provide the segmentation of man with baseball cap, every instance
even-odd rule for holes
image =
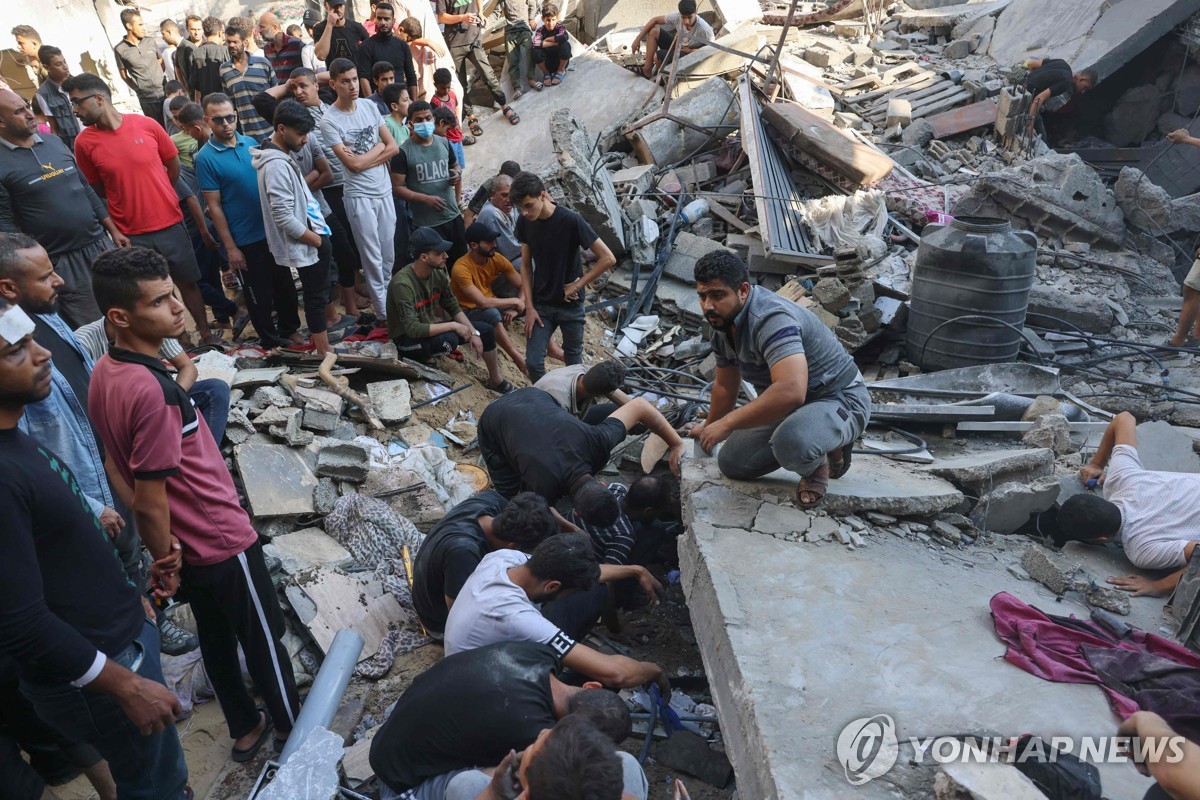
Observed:
[[[387,324],[390,338],[394,341],[401,355],[419,361],[426,361],[436,356],[450,354],[461,345],[469,343],[476,354],[482,356],[488,371],[487,388],[502,394],[512,390],[512,385],[501,377],[496,354],[496,337],[492,325],[485,322],[472,322],[462,310],[452,291],[446,266],[451,243],[430,227],[419,227],[412,234],[409,241],[415,261],[393,274],[387,292]]]
[[[317,58],[329,64],[337,58],[345,58],[356,64],[359,46],[371,35],[360,22],[347,19],[346,3],[342,0],[325,0],[326,19],[316,23],[313,28],[314,52]]]
[[[504,326],[525,311],[525,303],[521,296],[522,277],[509,260],[498,251],[499,230],[489,223],[477,221],[467,227],[464,236],[470,251],[454,263],[450,272],[453,293],[467,317],[474,324],[486,324],[492,326],[497,344],[513,361],[523,373],[527,374],[524,356],[516,349]],[[497,296],[500,287],[511,287],[516,290],[516,297]]]

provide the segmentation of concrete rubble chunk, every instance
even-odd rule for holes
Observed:
[[[236,446],[245,442],[256,433],[256,429],[242,409],[237,407],[230,407],[225,434],[225,439]]]
[[[551,143],[557,158],[559,169],[555,177],[570,207],[584,218],[617,256],[624,254],[626,245],[620,205],[610,172],[597,164],[602,154],[594,151],[594,136],[589,135],[586,125],[567,108],[559,108],[550,118]]]
[[[789,534],[803,534],[809,529],[812,518],[809,514],[801,510],[768,502],[764,502],[754,519],[753,531],[775,536],[785,536]]]
[[[339,782],[338,767],[343,755],[343,742],[340,736],[319,726],[312,730],[284,766],[279,769],[271,783],[257,796],[259,800],[295,800],[300,797],[309,800],[331,800],[339,794]]]
[[[822,278],[815,283],[812,292],[813,297],[827,310],[833,312],[843,308],[850,302],[851,296],[850,292],[842,281],[837,278]]]
[[[231,387],[246,390],[256,387],[270,385],[276,383],[288,370],[284,367],[272,367],[270,368],[262,368],[238,370],[231,383]]]
[[[286,390],[278,386],[271,385],[257,387],[252,396],[252,405],[256,408],[272,407],[285,408],[293,405],[292,399]]]
[[[811,542],[817,542],[839,536],[841,528],[837,521],[831,517],[823,516],[818,516],[812,518],[809,528],[806,535],[806,539]],[[846,537],[846,543],[848,543],[848,537]]]
[[[1113,188],[1114,195],[1129,224],[1145,229],[1157,235],[1159,230],[1174,231],[1178,226],[1173,223],[1174,198],[1163,188],[1147,178],[1141,170],[1133,167],[1123,167]]]
[[[959,485],[975,490],[1014,480],[1026,480],[1051,474],[1054,467],[1054,453],[1049,449],[1042,448],[1032,449],[1018,448],[970,454],[939,460],[922,469]]]
[[[1000,485],[982,496],[969,517],[979,529],[1002,534],[1011,533],[1027,522],[1032,515],[1048,510],[1056,501],[1060,491],[1060,485],[1057,477],[1049,476],[1026,483],[1011,482]]]
[[[318,482],[306,462],[302,451],[283,444],[263,444],[248,442],[234,448],[234,461],[246,493],[252,515],[257,518],[309,514],[314,512],[314,491]]]
[[[733,98],[733,90],[723,78],[714,76],[673,100],[670,107],[673,115],[690,120],[701,128],[703,132],[680,126],[671,120],[659,119],[627,135],[642,163],[665,165],[681,162],[709,140],[709,130],[736,130],[739,122],[739,105]]]
[[[840,479],[830,481],[829,490],[820,506],[828,514],[843,515],[865,512],[871,520],[870,512],[901,516],[929,516],[958,505],[964,500],[962,493],[947,481],[936,476],[914,472],[909,465],[878,456],[857,456],[850,471]]]
[[[1037,545],[1030,545],[1022,555],[1021,565],[1031,578],[1059,596],[1071,590],[1083,594],[1089,604],[1122,615],[1128,615],[1132,609],[1130,595],[1118,589],[1101,585],[1096,578],[1079,564],[1064,556],[1053,553]]]
[[[1043,416],[1050,414],[1061,414],[1062,412],[1060,403],[1056,398],[1045,395],[1039,395],[1030,406],[1026,409],[1021,418],[1022,421],[1034,421]]]
[[[1047,448],[1057,455],[1063,455],[1078,451],[1078,447],[1072,443],[1070,423],[1061,413],[1043,415],[1035,420],[1032,428],[1022,436],[1022,442],[1032,447]]]
[[[333,509],[339,496],[338,488],[336,483],[332,478],[323,477],[318,479],[318,484],[314,492],[314,509],[317,514],[329,514]]]
[[[392,425],[405,423],[412,416],[411,403],[412,397],[409,382],[403,379],[371,383],[367,385],[369,399],[374,406],[379,418],[385,424]]]
[[[761,500],[731,489],[726,485],[706,484],[691,495],[691,507],[696,519],[718,527],[749,527],[757,514],[762,504]]]
[[[271,405],[263,409],[258,415],[253,418],[252,422],[255,427],[260,429],[278,425],[287,425],[290,418],[302,416],[302,409],[291,407],[283,408]]]
[[[705,738],[686,730],[674,732],[666,739],[654,745],[654,755],[656,760],[670,768],[682,771],[718,788],[722,788],[728,784],[733,775],[733,769],[727,757],[722,753],[711,748]]]
[[[918,148],[924,147],[934,139],[935,133],[932,123],[925,119],[921,118],[913,121],[909,126],[905,128],[901,136],[901,140],[903,144]]]
[[[898,98],[894,98],[888,101],[886,114],[885,129],[890,130],[896,126],[906,127],[912,120],[912,105],[910,101]]]
[[[973,50],[972,41],[965,39],[958,39],[947,44],[942,51],[942,57],[951,60],[956,60],[964,58],[971,54]]]
[[[1159,114],[1167,107],[1170,101],[1169,97],[1164,97],[1154,83],[1131,88],[1121,95],[1105,119],[1105,140],[1118,147],[1137,146],[1154,131]]]
[[[706,254],[719,251],[734,252],[710,238],[698,236],[686,231],[681,231],[676,234],[676,238],[670,255],[664,268],[666,273],[681,280],[692,282],[694,278],[695,263]]]
[[[318,453],[316,475],[358,483],[364,482],[369,470],[369,452],[365,446],[356,442],[338,442],[324,446]]]
[[[980,763],[948,763],[943,765],[935,777],[933,795],[936,800],[1046,800],[1046,796],[1033,782],[1013,765],[999,762],[989,763],[981,753]]]
[[[434,491],[416,473],[394,464],[383,468],[370,470],[361,488],[363,494],[377,497],[388,505],[397,515],[409,520],[422,532],[426,532],[446,515],[446,510]],[[394,490],[415,487],[419,487],[400,493],[391,494]]]
[[[282,559],[284,571],[293,575],[315,566],[332,566],[351,559],[351,554],[340,544],[317,528],[307,528],[273,538],[270,544],[266,545],[267,552]]]
[[[299,411],[289,415],[284,423],[270,426],[269,431],[272,435],[283,439],[289,446],[302,447],[311,443],[315,437],[311,431],[302,429],[301,425],[302,419]]]

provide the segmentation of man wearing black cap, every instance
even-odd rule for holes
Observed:
[[[504,326],[525,311],[525,302],[521,296],[522,277],[507,258],[498,252],[499,231],[493,225],[477,221],[466,228],[465,238],[470,251],[456,261],[450,271],[451,283],[454,295],[470,321],[475,324],[486,324],[492,326],[497,344],[513,361],[524,374],[528,374],[524,356],[516,349]],[[518,297],[497,297],[497,289],[505,286],[515,289]]]
[[[429,227],[419,227],[411,234],[410,243],[415,261],[393,274],[387,291],[386,314],[389,335],[396,345],[400,355],[419,361],[426,361],[434,356],[449,354],[468,342],[476,353],[481,356],[488,370],[487,388],[502,394],[512,390],[512,385],[501,377],[496,354],[496,338],[492,325],[484,322],[473,323],[463,312],[453,294],[446,268],[447,256],[451,243],[443,239],[439,233]]]
[[[310,41],[305,44],[301,52],[301,64],[315,73],[325,72],[326,68],[325,61],[316,57],[315,51],[315,40],[314,31],[315,27],[321,20],[319,12],[309,9],[304,12],[303,19],[303,25]]]
[[[345,0],[325,0],[327,15],[326,19],[316,23],[313,29],[314,51],[317,58],[329,63],[338,58],[345,58],[356,64],[358,51],[362,42],[371,35],[361,23],[347,19]]]

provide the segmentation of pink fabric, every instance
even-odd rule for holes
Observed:
[[[1135,629],[1124,640],[1116,640],[1096,623],[1072,617],[1052,617],[1002,591],[993,597],[990,604],[997,634],[1008,646],[1005,660],[1046,681],[1098,685],[1104,690],[1115,714],[1123,720],[1140,709],[1137,703],[1105,685],[1083,654],[1082,647],[1108,648],[1148,653],[1193,668],[1200,668],[1200,657],[1185,648],[1159,636]]]

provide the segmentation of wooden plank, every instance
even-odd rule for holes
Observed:
[[[935,139],[939,139],[965,132],[977,128],[994,124],[997,118],[998,104],[995,99],[989,98],[982,101],[941,113],[925,116],[926,121],[932,125]]]
[[[733,227],[744,233],[749,229],[749,225],[738,218],[735,214],[724,207],[720,202],[709,204],[710,211],[716,216]]]
[[[928,86],[903,91],[887,98],[883,101],[875,104],[868,110],[868,114],[885,114],[888,106],[892,100],[901,100],[908,101],[915,107],[919,101],[945,91],[955,85],[947,81],[940,81]]]
[[[878,98],[867,107],[871,113],[886,108],[889,102],[894,99],[906,99],[911,95],[918,91],[923,91],[926,89],[936,89],[942,86],[943,80],[936,78],[924,78],[921,82],[909,87],[893,92],[882,97]]]
[[[939,87],[938,91],[927,95],[912,104],[912,119],[918,118],[926,113],[932,108],[937,108],[938,111],[943,110],[940,104],[948,98],[960,98],[955,100],[955,104],[971,96],[968,92],[953,84],[948,82],[945,86]],[[867,118],[876,119],[883,119],[886,114],[886,106],[881,109],[870,111]]]
[[[835,86],[843,91],[847,91],[867,86],[879,86],[883,83],[880,75],[867,75],[847,82],[836,84]]]
[[[920,118],[948,110],[970,99],[973,95],[969,92],[965,90],[961,90],[957,93],[935,101],[931,101],[926,105],[913,109],[913,119]]]
[[[925,80],[935,80],[939,77],[929,72],[923,72],[923,73],[892,85],[878,90],[857,95],[847,98],[849,101],[860,104],[864,102],[878,98],[901,89],[916,85]]]

